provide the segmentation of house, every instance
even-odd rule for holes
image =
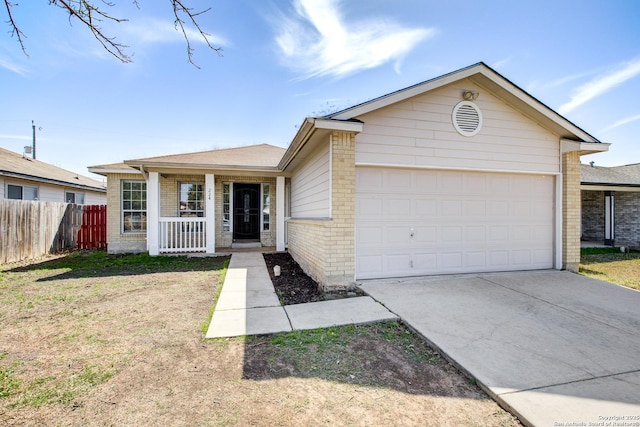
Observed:
[[[581,164],[582,240],[613,246],[640,247],[640,164],[633,164],[615,167],[599,167],[592,163],[588,165]]]
[[[304,270],[325,287],[343,287],[359,279],[458,273],[542,269],[577,269],[580,258],[580,155],[606,151],[609,147],[526,93],[487,65],[479,63],[328,115],[305,118],[286,150],[267,145],[131,160],[115,165],[94,166],[89,169],[108,178],[108,251],[149,251],[152,255],[167,252],[213,252],[249,242],[288,251]]]
[[[106,186],[101,182],[49,164],[38,160],[32,159],[14,152],[0,148],[0,199],[34,200],[56,202],[62,202],[91,205],[98,204],[106,204]]]

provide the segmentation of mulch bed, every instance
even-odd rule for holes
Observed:
[[[320,291],[317,282],[307,275],[289,253],[284,252],[282,253],[267,253],[263,254],[269,273],[277,294],[284,305],[289,305],[334,299],[352,297],[363,293],[355,291],[340,291],[324,292]],[[281,271],[280,276],[275,277],[273,266],[280,265]]]
[[[291,257],[289,253],[278,253],[266,254],[265,252],[264,257],[269,273],[277,294],[284,305],[288,305],[319,301],[323,300],[322,294],[319,290],[317,283],[305,273],[295,260]],[[281,272],[280,276],[275,277],[273,266],[280,265]]]

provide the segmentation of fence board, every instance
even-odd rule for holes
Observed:
[[[106,206],[78,205],[65,203],[30,201],[0,199],[0,262],[5,263],[36,258],[49,253],[55,253],[76,248],[95,248],[102,249],[106,248]],[[89,230],[86,239],[81,240],[83,245],[79,245],[79,236],[86,226]],[[88,214],[92,219],[85,222],[85,211],[96,212]]]

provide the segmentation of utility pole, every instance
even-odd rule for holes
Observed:
[[[36,157],[36,127],[33,119],[32,122],[32,157],[35,161]]]

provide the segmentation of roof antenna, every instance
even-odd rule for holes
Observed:
[[[591,167],[594,167],[595,162],[594,161],[590,161],[589,163]]]

